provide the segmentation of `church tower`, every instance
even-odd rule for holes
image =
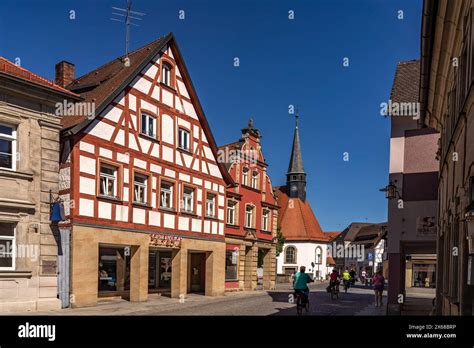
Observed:
[[[296,112],[295,119],[296,121],[294,135],[292,151],[289,165],[287,175],[287,184],[286,184],[289,194],[289,198],[298,198],[305,202],[306,196],[306,174],[304,170],[301,151],[299,135],[298,124],[298,112]]]

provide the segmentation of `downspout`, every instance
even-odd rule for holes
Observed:
[[[427,108],[430,79],[431,62],[433,49],[434,36],[436,24],[436,17],[438,9],[438,0],[424,0],[423,4],[422,15],[421,38],[421,45],[420,88],[419,92],[421,116],[419,122],[421,122],[420,126],[424,125],[429,127],[431,119],[427,113]]]

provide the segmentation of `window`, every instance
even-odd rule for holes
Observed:
[[[265,209],[262,212],[262,230],[267,231],[269,231],[269,217],[270,213],[269,210]]]
[[[258,187],[258,172],[254,171],[252,174],[252,188],[257,189]]]
[[[474,177],[471,177],[470,180],[470,199],[469,203],[472,204],[474,204]]]
[[[215,200],[216,196],[213,194],[207,193],[206,198],[206,216],[211,217],[215,217]]]
[[[286,248],[285,253],[285,263],[291,264],[295,264],[296,262],[296,248],[294,247],[290,246]]]
[[[321,265],[322,263],[322,251],[321,247],[317,247],[315,253],[315,263]]]
[[[183,211],[187,212],[192,213],[194,208],[193,201],[194,193],[194,189],[189,187],[184,187],[183,196],[183,205],[182,207]]]
[[[248,182],[249,178],[248,177],[249,173],[249,169],[248,168],[244,168],[243,170],[242,179],[242,185],[248,186]]]
[[[110,165],[101,164],[100,169],[100,186],[99,190],[100,195],[110,197],[117,198],[117,172],[118,172],[117,168]]]
[[[162,77],[161,82],[171,87],[171,66],[165,63],[163,63],[162,66]]]
[[[227,208],[227,224],[234,225],[236,225],[236,203],[231,201],[228,201]]]
[[[147,187],[148,177],[144,175],[139,174],[135,174],[134,177],[134,202],[144,204],[148,203],[147,202]]]
[[[189,151],[190,145],[190,141],[189,143],[190,136],[189,132],[181,128],[180,128],[178,132],[178,144],[179,148]]]
[[[160,207],[168,209],[172,209],[173,207],[173,184],[167,182],[163,182],[161,183],[160,192]]]
[[[16,160],[15,156],[16,150],[16,129],[11,126],[0,124],[0,168],[4,168],[16,170]]]
[[[14,224],[10,223],[0,223],[0,270],[15,270],[15,228]]]
[[[140,132],[141,134],[155,138],[156,136],[156,131],[155,133],[156,125],[156,118],[146,113],[142,112],[141,115],[141,128]]]
[[[254,224],[253,225],[254,217],[254,207],[250,205],[247,205],[246,208],[246,214],[245,223],[245,227],[249,228],[253,228]]]
[[[238,280],[238,259],[239,257],[238,250],[226,250],[226,261],[225,276],[225,280],[229,281],[230,280]]]

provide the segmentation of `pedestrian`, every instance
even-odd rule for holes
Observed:
[[[383,303],[382,301],[385,279],[382,273],[382,269],[378,270],[373,278],[372,282],[375,295],[375,306],[377,307],[381,307]]]
[[[362,270],[361,275],[361,282],[362,284],[367,285],[366,280],[366,278],[367,274],[365,270]]]

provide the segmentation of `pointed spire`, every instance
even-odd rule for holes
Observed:
[[[300,144],[298,124],[298,111],[296,108],[295,121],[295,127],[293,143],[292,151],[289,165],[288,170],[288,174],[293,173],[304,173],[304,169],[303,165],[301,149]]]
[[[289,190],[289,196],[293,198],[298,198],[304,201],[306,198],[306,174],[303,165],[302,155],[299,136],[298,120],[299,116],[298,112],[296,109],[295,120],[295,126],[293,144],[287,175],[287,187]]]

